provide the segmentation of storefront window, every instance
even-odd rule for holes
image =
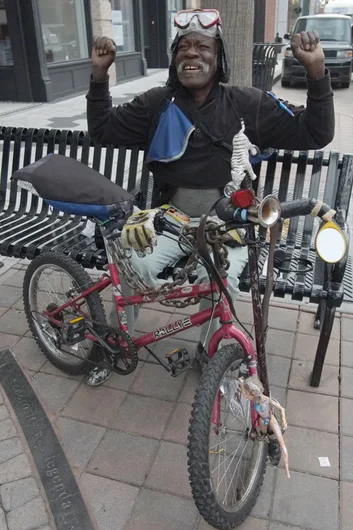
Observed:
[[[7,18],[4,4],[4,0],[0,0],[0,66],[13,66],[14,64],[12,55],[11,46],[8,30]]]
[[[173,41],[177,31],[177,27],[174,27],[174,19],[177,12],[183,9],[183,0],[168,0],[168,47],[170,48],[171,45]]]
[[[112,10],[113,37],[116,44],[118,52],[127,52],[135,50],[134,23],[132,0],[111,0]]]
[[[53,63],[77,60],[88,57],[87,36],[84,7],[83,0],[38,0],[39,7],[43,39],[46,58],[47,63]]]

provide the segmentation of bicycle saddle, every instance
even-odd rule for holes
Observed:
[[[74,159],[56,154],[50,154],[32,164],[18,170],[13,174],[13,178],[19,186],[25,188],[44,199],[52,207],[69,214],[96,217],[103,221],[112,216],[128,216],[132,214],[134,197],[124,189],[111,181],[98,172],[81,163]]]

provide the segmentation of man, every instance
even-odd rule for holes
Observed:
[[[223,193],[224,187],[231,179],[237,157],[230,147],[245,141],[256,146],[261,150],[272,148],[305,150],[322,148],[332,140],[334,133],[334,112],[330,76],[324,65],[324,55],[317,32],[302,33],[294,36],[292,43],[293,54],[307,70],[308,95],[307,107],[286,107],[273,97],[254,88],[242,88],[223,86],[229,79],[229,69],[225,44],[222,37],[220,16],[216,10],[195,10],[178,12],[175,21],[178,31],[172,46],[172,56],[167,86],[151,89],[120,107],[112,107],[108,84],[108,69],[115,59],[116,47],[111,39],[104,37],[95,39],[92,52],[92,77],[87,99],[87,111],[88,127],[91,138],[98,143],[144,147],[148,152],[148,164],[159,187],[160,195],[156,205],[170,204],[193,221],[208,211]],[[147,212],[145,217],[147,221],[138,234],[133,232],[128,222],[122,237],[126,247],[130,244],[139,255],[149,254],[142,259],[133,253],[132,258],[133,266],[150,285],[155,285],[157,273],[184,255],[178,244],[153,233],[153,212]],[[238,292],[239,277],[247,261],[247,249],[240,245],[229,249],[230,267],[228,271],[229,290],[234,300]],[[97,367],[88,376],[86,382],[92,385],[100,384],[110,375],[108,370]],[[198,349],[200,353],[207,349],[208,326],[204,324]],[[198,266],[198,281],[208,280],[206,270]],[[130,330],[133,325],[133,315],[127,310]],[[208,301],[201,301],[202,310],[207,306]]]

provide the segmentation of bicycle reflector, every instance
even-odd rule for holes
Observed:
[[[233,192],[230,196],[231,203],[236,207],[241,208],[247,208],[251,206],[254,202],[255,198],[254,192],[250,189],[240,189],[240,190]]]
[[[334,221],[329,221],[322,224],[317,234],[315,242],[316,249],[318,254],[323,261],[333,264],[339,262],[345,255],[347,251],[347,243],[345,235]]]

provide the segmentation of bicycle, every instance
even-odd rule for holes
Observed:
[[[222,530],[229,530],[242,523],[253,507],[260,492],[269,456],[272,463],[278,465],[281,455],[286,456],[283,434],[286,428],[284,409],[270,397],[265,349],[269,300],[273,284],[273,265],[280,218],[313,213],[326,219],[317,236],[317,245],[320,256],[331,263],[339,261],[346,251],[346,240],[339,228],[330,219],[333,211],[321,201],[306,199],[280,204],[274,196],[267,197],[260,203],[253,202],[246,208],[235,207],[232,196],[223,198],[216,204],[216,211],[221,223],[202,217],[197,228],[185,225],[179,232],[162,211],[154,218],[157,232],[180,237],[180,243],[191,251],[186,266],[173,281],[155,289],[148,288],[141,279],[135,280],[135,287],[141,293],[126,297],[120,291],[119,269],[133,284],[131,268],[118,238],[126,218],[126,209],[118,208],[119,215],[113,212],[105,222],[95,218],[101,229],[107,253],[108,267],[99,280],[94,282],[80,264],[67,256],[51,253],[38,256],[28,266],[24,279],[24,306],[30,328],[39,347],[50,361],[64,372],[71,374],[82,374],[103,357],[111,369],[121,375],[127,375],[136,369],[138,362],[138,350],[144,347],[174,377],[190,367],[190,359],[186,350],[182,348],[169,353],[164,362],[147,346],[215,318],[220,320],[220,327],[211,338],[208,352],[201,352],[206,362],[195,397],[189,429],[188,462],[192,493],[199,512],[210,525]],[[256,346],[256,356],[249,336],[234,325],[236,314],[227,289],[227,252],[225,243],[228,231],[238,227],[246,228],[251,280]],[[188,305],[211,295],[214,305],[206,310],[189,315],[136,338],[129,336],[124,308],[129,304],[138,305],[155,302],[167,304],[177,301]],[[257,260],[259,241],[255,232],[255,223],[271,229],[266,291],[261,303]],[[117,328],[107,325],[100,292],[112,285],[119,324]],[[210,272],[210,283],[183,286],[200,258]],[[220,347],[221,340],[232,339],[236,343]],[[281,428],[276,419],[274,408],[281,411]],[[208,246],[213,248],[214,260],[210,258]],[[265,412],[258,406],[260,402],[267,404]]]

